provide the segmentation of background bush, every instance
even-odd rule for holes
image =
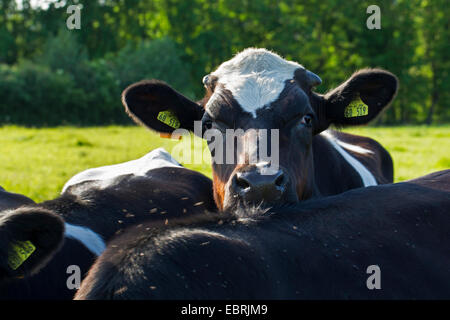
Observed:
[[[85,104],[83,91],[79,88],[77,88],[73,78],[62,70],[55,72],[44,66],[24,62],[14,67],[2,67],[1,72],[2,81],[0,83],[0,96],[3,97],[0,104],[0,115],[2,122],[11,123],[19,123],[29,125],[39,123],[43,125],[55,125],[62,122],[66,119],[80,120],[81,107]]]
[[[170,82],[173,87],[192,95],[193,90],[190,85],[188,68],[182,64],[179,50],[174,42],[166,38],[143,42],[136,46],[129,44],[115,54],[89,61],[85,48],[79,44],[76,35],[65,30],[47,42],[42,52],[29,61],[23,61],[14,66],[0,65],[0,98],[0,123],[7,124],[11,123],[32,126],[80,125],[121,124],[130,122],[123,110],[120,93],[130,84],[143,79],[156,78]]]
[[[237,52],[247,47],[266,47],[302,64],[322,77],[323,84],[316,89],[320,92],[325,92],[344,81],[357,69],[368,67],[382,67],[395,73],[400,78],[400,89],[392,107],[377,120],[376,124],[450,123],[450,7],[447,0],[394,0],[378,1],[381,11],[381,30],[368,30],[366,26],[367,7],[373,3],[369,0],[257,0],[142,0],[138,1],[118,0],[63,0],[43,1],[49,6],[32,6],[31,0],[0,0],[0,124],[12,123],[38,126],[68,124],[87,125],[131,123],[124,114],[120,101],[120,93],[130,83],[146,78],[160,78],[190,97],[200,99],[203,92],[201,78]],[[81,29],[69,31],[66,26],[67,5],[82,3],[83,7],[81,13]]]

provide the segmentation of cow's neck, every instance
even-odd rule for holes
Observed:
[[[314,155],[311,149],[309,155],[310,160],[308,160],[308,164],[307,168],[301,178],[297,183],[297,193],[299,201],[306,200],[317,197],[321,196],[320,190],[317,187],[315,175]]]
[[[116,224],[117,220],[113,211],[109,216],[95,210],[96,207],[89,207],[89,203],[84,203],[78,199],[73,199],[73,196],[61,196],[59,198],[41,203],[39,206],[49,209],[62,217],[65,222],[65,234],[66,238],[73,239],[78,241],[94,254],[98,256],[105,248],[105,242],[109,240],[115,233],[118,229]]]
[[[311,173],[309,177],[308,194],[307,194],[300,200],[305,200],[315,198],[322,196],[320,190],[317,185],[315,176],[315,169],[314,162],[312,159],[313,165],[312,163],[312,168]],[[314,158],[312,153],[310,157]]]
[[[338,140],[329,133],[327,132],[314,136],[313,143],[313,149],[316,186],[323,196],[337,194],[355,188],[373,185],[377,184],[376,180],[368,169],[360,162],[349,153],[346,149],[342,147]]]

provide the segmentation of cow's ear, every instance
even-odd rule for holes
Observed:
[[[346,81],[339,86],[323,96],[317,108],[316,112],[318,116],[318,132],[325,130],[330,124],[334,124],[338,126],[357,125],[362,125],[368,123],[379,115],[381,111],[388,107],[396,95],[398,86],[398,80],[396,76],[387,71],[379,69],[364,69],[355,73]]]
[[[25,277],[34,274],[47,264],[63,243],[64,235],[64,222],[60,217],[48,210],[39,208],[23,207],[15,210],[0,212],[0,283],[6,280]]]
[[[122,94],[122,101],[125,107],[126,111],[134,121],[158,132],[165,133],[171,133],[176,129],[186,129],[190,131],[194,131],[194,121],[201,120],[204,112],[203,108],[198,104],[182,95],[162,81],[154,80],[146,80],[130,85]]]

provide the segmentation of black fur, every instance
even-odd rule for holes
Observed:
[[[55,218],[62,217],[65,222],[89,228],[101,236],[105,241],[122,232],[125,228],[145,222],[156,222],[161,221],[170,225],[172,220],[178,217],[199,214],[203,215],[205,211],[217,211],[212,194],[212,183],[210,179],[199,173],[184,168],[169,167],[151,170],[144,176],[123,175],[117,178],[113,184],[103,189],[99,189],[96,185],[96,181],[87,181],[73,186],[57,199],[29,206],[16,212],[19,214],[26,210],[35,214],[42,212],[52,212]],[[96,257],[78,241],[70,239],[66,239],[62,248],[47,265],[38,274],[22,280],[18,279],[0,286],[0,299],[69,299],[73,297],[74,291],[67,289],[66,282],[67,277],[66,270],[69,265],[78,265],[84,276]],[[7,234],[23,235],[18,231],[11,231],[6,228]],[[8,242],[2,242],[1,248],[6,248]],[[31,220],[28,227],[36,227]],[[45,264],[48,259],[41,261],[41,265]],[[20,266],[18,272],[24,273]],[[0,228],[0,238],[3,233]],[[7,276],[14,276],[10,272]],[[53,248],[48,254],[53,253]],[[36,256],[38,260],[42,257]]]
[[[0,212],[7,209],[14,209],[26,204],[30,204],[34,203],[34,201],[25,196],[18,194],[8,192],[5,190],[0,186]]]
[[[50,211],[43,209],[37,210],[33,208],[20,208],[16,210],[4,212],[0,217],[0,283],[8,279],[28,276],[37,273],[50,259],[55,254],[62,244],[64,235],[64,223],[62,219],[54,214]],[[8,264],[9,253],[11,246],[20,241],[30,241],[36,248],[29,258],[17,269],[13,270]]]
[[[253,218],[241,218],[243,214],[236,212],[214,217],[197,216],[194,221],[178,221],[169,228],[152,226],[140,232],[134,228],[112,242],[90,271],[77,294],[75,299],[450,299],[450,255],[448,249],[450,242],[450,169],[406,182],[352,190],[342,194],[321,199],[304,201],[299,205],[284,206],[254,214]],[[378,265],[381,270],[381,290],[369,290],[365,284],[370,275],[365,272],[369,265]]]

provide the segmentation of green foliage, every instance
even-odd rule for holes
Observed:
[[[379,118],[376,124],[433,123],[450,123],[450,56],[450,7],[447,0],[412,0],[380,1],[381,15],[381,30],[370,30],[366,28],[367,7],[374,2],[367,0],[282,0],[278,1],[268,0],[102,0],[82,1],[78,0],[52,1],[47,9],[31,7],[26,0],[20,9],[15,0],[0,0],[0,63],[15,65],[11,71],[14,75],[23,66],[19,61],[30,60],[37,65],[34,70],[63,71],[64,75],[56,75],[54,80],[71,82],[67,91],[72,94],[75,89],[79,95],[74,110],[59,115],[60,120],[76,124],[121,123],[128,121],[121,114],[119,96],[122,89],[131,82],[146,78],[160,78],[188,95],[200,98],[203,93],[200,79],[238,51],[248,47],[266,47],[300,63],[322,77],[323,83],[317,90],[323,93],[346,80],[357,69],[368,67],[382,67],[396,74],[401,82],[399,93],[392,107]],[[67,5],[83,3],[80,30],[66,30]],[[12,81],[0,77],[0,86],[5,87]],[[0,119],[20,119],[9,114],[1,114]],[[36,119],[35,125],[48,124],[48,119]],[[21,90],[10,88],[17,93]]]
[[[181,57],[182,51],[179,50],[174,42],[167,38],[164,38],[151,41],[145,41],[136,46],[129,44],[118,52],[117,56],[112,60],[114,73],[119,80],[121,91],[129,85],[135,82],[145,79],[159,79],[170,83],[175,88],[185,93],[192,93],[192,87],[189,78],[189,67],[181,61]]]
[[[4,80],[0,82],[0,95],[2,99],[0,102],[0,116],[3,122],[24,123],[22,124],[33,125],[36,121],[45,125],[54,125],[59,123],[58,118],[62,111],[77,112],[77,100],[81,94],[80,90],[76,88],[72,79],[62,71],[54,73],[46,67],[28,63],[24,63],[11,68],[5,66],[1,69],[0,77]]]
[[[86,48],[78,42],[76,34],[66,29],[61,29],[56,37],[52,37],[48,39],[43,48],[42,53],[36,55],[35,62],[49,67],[52,70],[63,70],[72,74],[79,72],[78,68],[84,63],[88,62],[88,57]]]
[[[79,44],[76,36],[68,31],[62,31],[58,36],[49,40],[40,54],[34,57],[34,63],[27,61],[12,67],[2,65],[0,71],[0,96],[5,97],[0,103],[0,123],[13,123],[34,126],[54,126],[63,124],[84,125],[95,125],[117,123],[132,123],[123,111],[120,98],[121,91],[133,82],[148,78],[156,78],[168,81],[177,89],[192,95],[192,88],[190,84],[188,68],[184,66],[180,58],[180,52],[173,41],[165,39],[144,42],[136,47],[130,45],[125,47],[109,59],[88,60],[84,47]]]
[[[107,68],[103,68],[99,62],[83,64],[80,70],[84,78],[77,78],[62,69],[52,70],[46,66],[25,62],[13,67],[4,66],[0,67],[0,94],[3,98],[0,102],[0,123],[18,123],[30,126],[54,126],[64,124],[86,125],[86,124],[125,123],[129,120],[121,110],[120,100],[117,94],[118,88],[111,73]]]

